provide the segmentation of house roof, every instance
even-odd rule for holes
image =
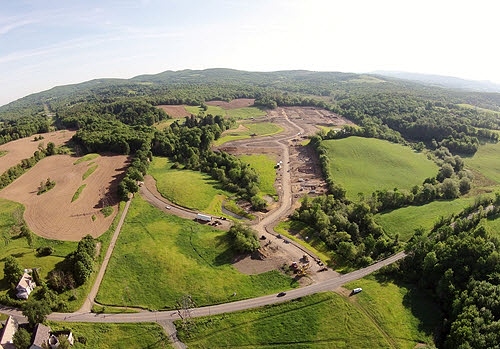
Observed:
[[[21,288],[26,289],[30,286],[30,282],[33,282],[33,280],[31,276],[29,274],[25,273],[24,273],[21,279],[16,287],[16,288],[23,287]]]
[[[50,331],[51,331],[50,327],[44,325],[40,323],[37,323],[35,327],[33,335],[32,345],[31,347],[35,346],[42,347],[42,344],[47,342],[50,336]]]
[[[5,324],[2,335],[0,337],[0,343],[4,348],[8,348],[9,347],[4,344],[12,343],[14,334],[18,329],[18,323],[16,319],[11,316],[9,316]]]

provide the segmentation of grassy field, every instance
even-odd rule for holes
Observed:
[[[133,201],[97,297],[98,302],[105,305],[136,306],[152,309],[174,309],[177,301],[186,295],[191,295],[197,306],[220,303],[270,294],[296,286],[292,279],[276,271],[257,275],[245,275],[238,272],[230,263],[233,255],[226,242],[226,233],[201,224],[165,213],[149,205],[141,197],[136,197]]]
[[[495,236],[498,238],[500,238],[500,217],[494,217],[496,218],[485,220],[485,222],[484,223],[488,232],[494,236]]]
[[[259,176],[259,187],[262,195],[269,195],[273,197],[277,197],[277,193],[274,185],[276,178],[276,171],[274,167],[276,163],[274,159],[267,155],[263,154],[259,155],[256,154],[252,155],[242,155],[238,157],[244,162],[250,164],[250,166],[256,170]]]
[[[400,241],[408,241],[414,233],[415,229],[422,227],[427,231],[431,229],[440,216],[446,217],[454,213],[457,213],[474,202],[474,198],[464,198],[451,201],[437,201],[421,206],[411,206],[402,208],[386,213],[380,213],[375,215],[375,221],[382,226],[387,234],[393,238],[398,233]]]
[[[194,329],[186,332],[177,321],[178,337],[190,348],[219,348],[223,347],[240,348],[362,348],[413,348],[420,343],[432,343],[430,332],[433,323],[425,322],[432,319],[421,312],[425,310],[429,316],[436,307],[426,301],[412,289],[400,288],[390,282],[381,284],[369,279],[363,279],[356,283],[356,287],[362,286],[365,290],[360,294],[350,298],[333,293],[321,293],[278,305],[247,311],[194,319]],[[422,306],[420,313],[415,312],[417,306]]]
[[[63,260],[65,256],[76,249],[77,243],[73,242],[50,240],[39,237],[35,235],[33,241],[32,247],[29,246],[26,238],[17,238],[17,232],[11,228],[22,221],[22,214],[25,208],[20,204],[10,201],[4,199],[0,199],[0,232],[2,232],[2,238],[0,252],[0,294],[6,294],[9,288],[4,279],[3,269],[5,257],[12,255],[17,258],[18,261],[23,268],[40,268],[40,273],[41,277],[46,277],[49,271],[53,269],[55,265]],[[38,257],[36,254],[36,248],[46,246],[50,246],[55,250],[50,256]]]
[[[280,133],[284,130],[275,124],[266,122],[261,123],[241,123],[245,127],[242,129],[232,129],[224,132],[223,136],[215,141],[214,145],[218,146],[224,143],[231,141],[251,138],[253,133],[258,136],[268,136]]]
[[[409,189],[415,185],[420,185],[425,178],[435,176],[438,169],[434,162],[428,160],[424,154],[414,152],[411,148],[381,140],[372,138],[349,137],[345,139],[335,140],[328,140],[322,143],[327,147],[330,163],[330,168],[334,181],[343,186],[347,192],[346,196],[352,200],[358,200],[358,192],[368,196],[376,190],[399,188],[397,189]]]
[[[432,344],[433,331],[438,325],[440,321],[440,314],[439,307],[431,301],[429,296],[411,285],[399,285],[387,280],[377,280],[375,276],[369,276],[344,286],[350,290],[360,286],[364,291],[353,297],[349,297],[350,301],[370,319],[378,328],[378,332],[383,333],[385,338],[390,338],[390,342],[394,348],[415,348],[417,343]]]
[[[473,157],[467,158],[464,159],[467,167],[471,168],[475,170],[483,175],[492,182],[490,185],[498,187],[500,183],[500,142],[496,144],[492,144],[488,143],[480,146],[478,150]]]
[[[173,348],[161,326],[155,323],[139,323],[135,324],[129,323],[67,323],[49,322],[48,324],[53,331],[68,329],[72,331],[75,339],[75,344],[70,348],[97,348],[104,349],[119,348],[135,349],[151,348]],[[78,342],[78,338],[85,338],[86,344]]]
[[[220,184],[208,175],[200,172],[180,169],[170,169],[172,164],[167,158],[155,157],[149,166],[149,173],[156,179],[158,191],[167,199],[181,206],[206,212],[215,215],[222,215],[221,210],[222,200],[226,197],[230,197],[232,194],[220,188]]]

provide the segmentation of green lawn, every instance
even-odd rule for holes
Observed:
[[[72,331],[75,339],[75,344],[70,348],[97,348],[101,349],[122,348],[132,349],[155,348],[172,348],[166,335],[161,326],[155,323],[69,323],[49,322],[48,324],[53,331],[68,329]],[[78,338],[86,340],[86,344],[79,343]]]
[[[230,263],[233,255],[226,242],[226,233],[198,223],[165,213],[151,206],[140,197],[134,198],[97,297],[98,302],[105,305],[136,306],[152,309],[174,309],[177,301],[186,295],[191,295],[197,306],[220,303],[270,294],[296,286],[290,277],[285,276],[276,271],[257,275],[245,275],[238,272]]]
[[[223,199],[232,195],[231,193],[220,188],[220,184],[208,175],[197,171],[170,168],[172,164],[167,158],[155,157],[150,165],[148,172],[156,179],[158,191],[167,199],[181,206],[209,213],[215,215],[221,215],[221,206]]]
[[[363,279],[355,283],[355,287],[363,287],[364,291],[359,295],[352,297],[346,297],[333,293],[321,293],[278,305],[240,312],[195,319],[193,329],[185,331],[179,321],[176,322],[179,338],[190,348],[219,348],[223,347],[240,348],[358,348],[414,348],[417,343],[432,343],[431,330],[435,324],[436,318],[432,319],[433,311],[437,311],[437,307],[427,301],[413,289],[398,287],[391,282],[380,284],[371,279]]]
[[[259,123],[241,123],[246,128],[243,130],[232,129],[224,132],[222,137],[218,139],[214,142],[214,145],[218,146],[224,143],[231,141],[251,138],[253,133],[257,136],[267,136],[277,134],[283,131],[281,127],[275,124],[267,122],[263,122]]]
[[[328,151],[328,156],[330,160],[330,169],[334,180],[346,189],[346,196],[352,200],[358,200],[358,193],[362,193],[366,196],[370,195],[376,190],[391,189],[395,188],[402,189],[410,189],[415,185],[420,185],[425,178],[435,176],[438,169],[435,163],[427,159],[425,154],[414,152],[411,148],[381,140],[372,138],[349,137],[341,140],[328,140],[323,142]]]
[[[375,221],[384,228],[385,232],[393,238],[398,233],[400,241],[408,241],[414,233],[415,229],[422,227],[427,231],[431,229],[440,216],[446,217],[454,213],[457,213],[474,202],[474,198],[463,198],[450,201],[437,201],[421,206],[411,206],[402,208],[386,213],[380,213],[375,215]]]
[[[259,187],[262,195],[278,196],[274,185],[276,178],[276,170],[274,167],[276,163],[274,159],[267,155],[263,154],[243,155],[238,157],[244,162],[250,164],[250,166],[256,170],[259,176]]]

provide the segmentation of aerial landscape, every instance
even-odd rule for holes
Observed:
[[[218,0],[208,4],[151,1],[107,2],[89,7],[80,2],[43,6],[28,1],[10,5],[0,19],[0,63],[5,69],[0,105],[0,348],[496,348],[500,346],[500,155],[500,79],[487,58],[470,66],[471,55],[460,64],[445,63],[449,43],[443,43],[443,55],[427,66],[427,59],[413,60],[413,52],[402,41],[398,52],[388,47],[383,65],[375,54],[370,65],[359,62],[358,44],[335,63],[335,51],[313,47],[331,35],[346,47],[364,31],[357,29],[345,34],[346,18],[328,21],[326,11],[355,13],[355,6],[318,0],[308,5],[297,1],[248,4]],[[368,48],[372,38],[393,29],[381,18],[400,26],[407,37],[418,38],[406,9],[385,0],[377,6],[363,2],[364,10],[356,14],[374,31],[361,41]],[[436,16],[429,14],[428,28],[418,32],[433,47]],[[226,37],[208,48],[198,34]],[[119,58],[128,37],[135,56]],[[255,16],[256,11],[283,11],[273,19]],[[188,12],[193,16],[192,28],[177,17]],[[380,39],[380,48],[405,36],[396,37]],[[457,19],[475,10],[456,7]],[[217,11],[232,19],[214,20]],[[367,12],[381,16],[375,22]],[[276,39],[274,47],[263,40]],[[435,5],[436,14],[446,9]],[[200,28],[196,19],[207,20]],[[449,18],[450,29],[458,23]],[[489,23],[474,28],[488,29]]]

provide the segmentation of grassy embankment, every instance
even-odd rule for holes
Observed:
[[[193,329],[188,332],[182,329],[180,322],[176,322],[181,340],[191,348],[247,347],[254,348],[413,348],[418,344],[432,344],[432,329],[436,324],[436,316],[437,307],[424,298],[418,291],[412,288],[400,287],[391,282],[379,283],[370,277],[353,283],[349,288],[363,287],[364,292],[352,297],[347,297],[334,293],[322,293],[281,304],[247,311],[194,319]]]
[[[173,215],[167,214],[151,206],[139,197],[134,198],[97,297],[98,302],[105,305],[136,306],[151,309],[171,309],[176,307],[176,302],[186,295],[191,295],[197,306],[221,303],[270,294],[296,286],[292,279],[276,271],[255,275],[243,275],[230,264],[234,256],[226,240],[226,233],[190,220],[185,220]]]
[[[1,157],[7,154],[7,151],[4,151],[0,150],[0,157]]]
[[[254,154],[252,155],[242,155],[238,157],[243,161],[248,164],[255,169],[259,176],[259,183],[260,195],[268,195],[272,197],[276,200],[278,199],[276,189],[274,186],[276,179],[276,170],[274,167],[276,163],[274,159],[267,155],[263,154],[258,155]]]
[[[425,154],[415,152],[411,148],[381,140],[372,138],[349,137],[344,139],[323,141],[323,143],[328,150],[328,156],[330,160],[330,169],[335,181],[347,190],[346,196],[352,200],[359,200],[358,193],[369,196],[375,191],[386,189],[390,190],[394,188],[410,190],[414,185],[421,185],[425,178],[437,175],[438,168],[434,162],[426,158]]]
[[[184,207],[205,212],[217,216],[223,215],[221,210],[223,201],[227,198],[233,195],[233,194],[220,188],[220,184],[207,174],[195,171],[180,169],[171,169],[172,164],[167,158],[155,157],[149,166],[149,172],[156,180],[158,191],[166,198],[172,202]]]
[[[49,321],[48,323],[52,330],[56,330],[70,329],[73,333],[75,340],[75,344],[71,348],[77,349],[80,348],[98,348],[102,349],[121,348],[133,349],[148,348],[172,348],[166,335],[160,325],[153,323],[138,323],[136,324],[128,323],[62,323]],[[85,338],[86,344],[78,342],[78,338]]]

